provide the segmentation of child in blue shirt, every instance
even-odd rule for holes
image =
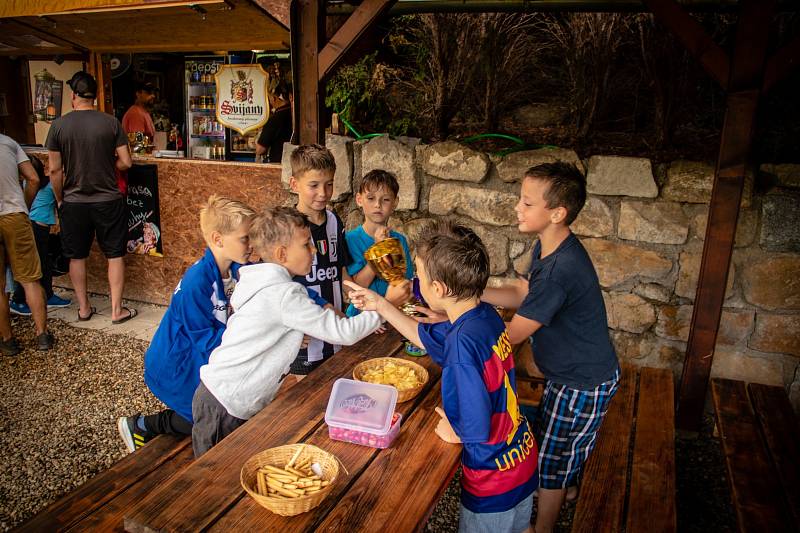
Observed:
[[[51,228],[58,223],[56,215],[56,200],[48,177],[45,173],[44,166],[38,158],[32,156],[29,160],[40,178],[39,189],[30,207],[29,216],[40,261],[42,274],[40,282],[44,289],[48,309],[67,307],[71,304],[70,300],[62,298],[53,292],[52,283],[52,269],[49,257],[49,245],[51,237]],[[23,316],[30,316],[31,312],[26,302],[23,286],[16,282],[12,285],[14,290],[10,305],[10,311],[15,314]]]
[[[229,302],[237,281],[239,266],[247,263],[251,252],[248,233],[255,212],[243,203],[213,194],[200,211],[200,226],[207,247],[203,256],[187,270],[174,292],[168,308],[145,354],[144,363],[144,379],[150,391],[169,408],[158,413],[146,416],[137,415],[119,418],[117,424],[119,432],[129,452],[133,452],[158,434],[192,435],[192,399],[200,380],[199,368],[207,363],[212,351],[219,345],[231,311]]]
[[[537,446],[527,420],[520,412],[517,399],[512,347],[503,321],[492,306],[479,300],[489,278],[489,257],[485,247],[477,235],[467,227],[441,222],[423,231],[416,243],[415,265],[422,295],[432,310],[444,314],[445,321],[437,323],[418,323],[376,293],[347,282],[352,289],[351,300],[360,310],[376,310],[404,336],[427,350],[433,360],[442,367],[441,387],[443,410],[437,407],[437,413],[442,417],[436,429],[437,435],[447,442],[462,444],[462,484],[459,532],[530,533],[533,492],[537,485]]]
[[[361,226],[349,231],[345,235],[352,261],[347,269],[354,282],[361,286],[365,286],[382,296],[386,296],[389,286],[387,282],[379,277],[364,257],[364,252],[376,242],[390,237],[397,238],[403,247],[407,265],[405,277],[410,280],[415,275],[406,237],[388,227],[387,223],[397,206],[398,202],[399,185],[395,177],[387,171],[377,169],[369,172],[358,183],[356,191],[356,204],[362,209],[365,220]],[[359,311],[351,303],[346,312],[347,316],[355,316]]]

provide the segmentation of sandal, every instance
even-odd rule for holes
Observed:
[[[88,321],[93,317],[96,312],[96,308],[92,306],[91,308],[90,306],[90,312],[88,316],[84,317],[83,318],[80,314],[80,309],[78,312],[78,321]]]
[[[137,316],[139,312],[133,308],[124,307],[123,305],[122,309],[127,310],[129,314],[122,318],[116,320],[112,320],[112,324],[115,325],[121,324]]]

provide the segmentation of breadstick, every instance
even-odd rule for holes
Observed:
[[[257,477],[258,493],[262,495],[266,495],[268,494],[266,481],[265,476],[262,471],[257,472]]]
[[[292,474],[293,474],[301,478],[306,476],[307,474],[287,465],[286,470]]]
[[[273,473],[269,472],[265,474],[266,476],[274,479],[283,483],[291,483],[297,481],[297,480],[292,477],[282,475]]]
[[[268,485],[275,489],[278,493],[286,496],[293,497],[297,497],[303,494],[298,490],[290,489],[286,489],[278,483],[268,479],[267,481]]]
[[[298,479],[298,476],[277,467],[270,465],[265,465],[263,468],[271,472],[284,476],[292,478],[294,480]]]
[[[299,447],[290,460],[286,465],[287,468],[293,466],[295,461],[296,461],[301,453],[305,447],[305,443]]]

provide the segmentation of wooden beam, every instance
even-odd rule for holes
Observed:
[[[101,54],[93,51],[89,56],[87,62],[87,71],[94,76],[97,83],[97,93],[96,98],[98,110],[113,115],[113,102],[110,63],[104,60]]]
[[[791,41],[776,52],[769,60],[766,66],[762,91],[764,93],[768,92],[775,84],[784,78],[796,67],[800,64],[800,35],[796,35]]]
[[[771,17],[776,0],[742,0],[728,83],[727,104],[713,186],[699,277],[677,407],[676,424],[681,429],[696,431],[700,428],[725,293],[744,181],[745,168],[751,146],[757,106],[762,85]]]
[[[723,49],[713,41],[700,24],[674,0],[643,0],[653,13],[656,19],[667,27],[682,43],[686,48],[702,65],[711,76],[725,89],[728,83],[729,75],[729,58]]]
[[[324,86],[320,84],[318,73],[319,51],[323,41],[324,23],[323,0],[294,0],[291,5],[291,23],[292,55],[295,71],[295,117],[300,144],[317,143],[324,143],[324,127],[322,126]]]
[[[318,68],[318,77],[321,82],[337,67],[341,60],[350,48],[364,35],[380,16],[384,13],[394,4],[396,0],[364,0],[349,17],[320,52]]]

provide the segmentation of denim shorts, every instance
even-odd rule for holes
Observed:
[[[512,508],[506,511],[494,513],[475,513],[460,505],[459,533],[521,533],[531,526],[531,520],[533,500],[533,493]]]

